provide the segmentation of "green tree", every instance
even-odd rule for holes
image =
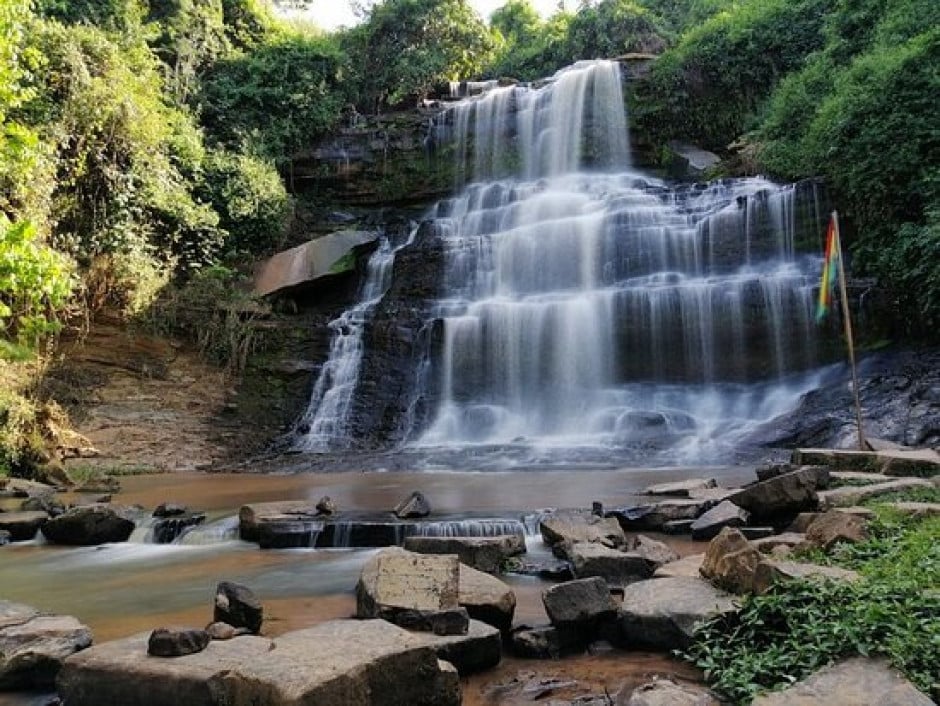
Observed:
[[[466,0],[386,0],[371,9],[365,22],[347,33],[343,43],[351,58],[360,106],[370,112],[379,112],[387,107],[412,102],[426,95],[437,85],[447,81],[470,78],[479,75],[490,62],[495,46],[495,40],[486,25]]]

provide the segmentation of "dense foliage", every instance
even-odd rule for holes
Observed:
[[[940,548],[935,541],[940,531],[940,518],[899,518],[882,508],[880,517],[871,528],[871,539],[856,545],[838,545],[832,556],[814,556],[810,558],[859,571],[863,578],[856,582],[811,581],[791,582],[774,587],[768,594],[746,598],[742,611],[734,617],[714,619],[699,629],[688,657],[705,672],[707,678],[718,690],[738,703],[749,703],[760,689],[782,688],[841,657],[860,655],[885,655],[926,693],[931,693],[940,659]]]

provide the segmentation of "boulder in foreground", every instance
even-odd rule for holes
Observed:
[[[893,669],[884,659],[852,658],[818,671],[806,679],[782,691],[757,697],[753,702],[753,706],[929,706],[935,703]]]
[[[52,685],[63,661],[71,655],[90,646],[92,642],[92,632],[72,616],[45,615],[30,606],[0,600],[0,691],[16,689],[48,687]]]
[[[456,672],[442,664],[426,640],[382,620],[358,621],[337,619],[305,630],[288,633],[274,640],[251,636],[212,642],[201,652],[172,659],[147,656],[148,633],[96,646],[67,660],[56,683],[63,700],[71,706],[221,706],[225,704],[263,704],[267,706],[299,706],[310,704],[357,706],[456,706],[461,702]]]

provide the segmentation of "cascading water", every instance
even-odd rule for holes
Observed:
[[[435,140],[454,145],[459,180],[470,184],[431,210],[435,248],[444,249],[441,294],[428,308],[426,325],[437,320],[438,344],[433,347],[425,388],[411,391],[431,409],[425,422],[410,429],[410,445],[426,450],[497,446],[553,450],[595,448],[613,456],[640,451],[643,462],[716,461],[757,425],[792,409],[800,395],[816,386],[821,355],[812,314],[813,288],[819,268],[818,258],[800,254],[800,242],[816,245],[821,216],[814,189],[779,186],[758,177],[675,187],[631,169],[620,73],[616,62],[594,61],[570,66],[541,86],[488,87],[483,94],[460,101],[436,121]],[[309,407],[310,431],[302,445],[306,450],[340,445],[355,378],[362,358],[361,323],[377,303],[365,300],[334,323],[334,349]]]

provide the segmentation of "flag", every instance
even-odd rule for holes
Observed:
[[[825,256],[819,293],[819,298],[816,313],[817,322],[824,321],[833,303],[833,292],[838,274],[838,268],[842,266],[840,261],[841,251],[838,232],[835,223],[835,215],[830,218],[827,232]]]

